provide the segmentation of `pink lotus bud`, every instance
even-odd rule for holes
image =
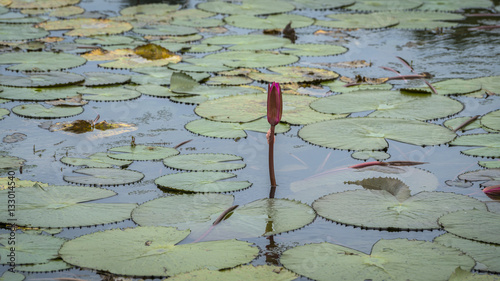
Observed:
[[[277,125],[280,121],[282,116],[282,112],[283,104],[281,90],[279,83],[274,82],[268,85],[268,89],[267,110],[267,118],[269,123],[273,126]]]
[[[500,200],[500,185],[493,185],[495,186],[490,186],[483,189],[483,191],[486,195],[492,199],[496,200]]]

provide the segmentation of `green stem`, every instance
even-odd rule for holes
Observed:
[[[271,130],[269,140],[269,172],[271,184],[271,189],[270,198],[274,198],[274,193],[276,186],[276,182],[274,168],[274,138],[275,126],[271,124]]]

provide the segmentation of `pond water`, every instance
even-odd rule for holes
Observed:
[[[239,180],[249,180],[252,184],[251,188],[231,193],[235,199],[234,204],[243,205],[269,196],[268,147],[264,133],[247,131],[248,136],[237,140],[212,138],[194,134],[184,128],[187,123],[201,118],[194,113],[195,105],[173,102],[168,99],[144,95],[135,100],[114,102],[89,101],[81,115],[67,119],[54,119],[53,122],[81,119],[92,120],[99,114],[101,120],[136,124],[136,130],[117,134],[112,130],[75,134],[64,132],[50,132],[38,126],[45,120],[22,117],[12,113],[0,121],[2,138],[17,132],[28,135],[25,140],[14,143],[0,143],[0,152],[26,159],[22,172],[16,171],[16,176],[22,179],[58,185],[67,185],[63,178],[79,168],[65,165],[59,161],[64,156],[83,157],[118,146],[129,145],[133,136],[136,143],[172,147],[184,141],[192,140],[179,148],[180,154],[197,153],[226,153],[241,156],[246,165],[244,169],[233,171]],[[356,68],[329,67],[343,76],[352,77],[356,75],[375,78],[394,76],[396,75],[379,67],[384,66],[399,70],[404,74],[411,74],[410,70],[400,63],[396,55],[410,61],[417,72],[428,72],[432,74],[431,83],[454,78],[467,79],[500,75],[500,68],[498,63],[500,38],[499,29],[487,30],[467,30],[470,26],[499,24],[496,17],[480,18],[469,17],[454,28],[438,30],[411,30],[391,28],[370,30],[364,29],[345,30],[325,35],[313,35],[316,30],[336,30],[313,25],[296,29],[297,43],[335,44],[346,47],[348,51],[337,56],[303,57],[293,65],[324,68],[321,64],[360,60],[371,62],[372,67]],[[351,157],[352,151],[331,149],[310,144],[298,137],[298,131],[304,126],[292,126],[290,131],[277,135],[274,153],[277,183],[276,198],[288,198],[310,204],[319,197],[337,191],[307,186],[309,177],[325,172],[333,174],[344,168],[363,162]],[[269,237],[241,239],[256,244],[260,249],[259,256],[252,261],[253,265],[280,265],[279,257],[286,249],[311,243],[330,242],[368,253],[379,239],[404,238],[431,241],[445,230],[407,231],[389,231],[366,229],[338,224],[317,216],[314,222],[298,230]],[[467,187],[445,184],[466,172],[481,169],[477,161],[490,160],[461,154],[465,147],[444,145],[424,147],[388,140],[389,161],[418,161],[427,163],[418,167],[432,173],[439,183],[436,191],[452,192],[470,196],[486,202],[492,202],[480,189],[478,181]],[[105,187],[118,193],[117,195],[97,202],[130,203],[141,204],[167,194],[156,186],[154,180],[161,176],[177,172],[164,166],[161,161],[135,161],[127,168],[142,172],[145,176],[143,180],[135,184]],[[109,0],[105,1],[83,0],[78,5],[86,10],[99,12],[109,17],[117,16],[122,8],[144,3],[179,3],[184,8],[195,8],[200,1],[139,1]],[[452,97],[464,104],[464,109],[455,116],[429,121],[438,125],[453,117],[483,115],[500,108],[500,100],[497,94],[486,98],[459,96]],[[91,270],[71,269],[66,271],[46,273],[26,273],[27,280],[43,280],[39,278],[78,278],[86,280],[100,280],[102,276]],[[91,227],[64,229],[55,236],[71,239],[86,234],[108,229],[132,227],[137,226],[131,219],[122,222]],[[97,65],[101,62],[88,61],[85,65],[68,70],[75,73],[102,71],[136,75],[140,74],[124,69],[103,69]],[[258,34],[262,32],[225,25],[227,32],[220,34],[205,32],[199,33],[205,37],[254,33]],[[326,19],[327,14],[342,12],[341,10],[306,10],[290,12],[318,19]],[[321,89],[309,87],[300,90],[319,97],[330,94],[326,86]],[[391,81],[396,89],[410,85],[425,86],[421,81],[397,81]],[[25,102],[13,101],[0,105],[9,110]],[[18,75],[4,69],[9,65],[0,65],[0,73],[4,75]],[[488,9],[464,10],[462,14],[493,11]],[[52,31],[50,36],[62,36],[63,31]],[[353,113],[353,117],[366,116],[369,112]],[[184,56],[202,57],[206,54],[180,54]],[[197,237],[190,237],[180,243],[193,242]],[[266,87],[266,83],[252,82],[254,86]],[[7,270],[8,266],[0,266],[0,274]],[[482,133],[481,128],[466,133]],[[500,1],[494,0],[491,7],[498,6]],[[65,41],[70,42],[75,38],[66,36]],[[8,233],[8,229],[0,229],[0,234]],[[124,35],[137,36],[132,31]],[[308,280],[305,276],[298,280]]]

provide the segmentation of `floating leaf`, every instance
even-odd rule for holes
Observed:
[[[84,100],[103,101],[119,101],[130,100],[138,98],[141,96],[141,93],[135,90],[126,88],[121,86],[111,86],[109,87],[97,87],[89,88],[89,87],[79,90],[78,93],[81,94]]]
[[[203,10],[215,13],[226,14],[233,14],[256,15],[262,15],[282,13],[291,11],[295,9],[295,6],[289,3],[283,1],[273,0],[243,0],[238,3],[233,3],[226,1],[211,1],[203,3],[198,4],[196,8]]]
[[[176,71],[163,67],[145,67],[141,68],[133,69],[134,72],[141,73],[147,75],[132,75],[132,82],[143,85],[135,89],[145,94],[156,96],[166,96],[161,94],[148,94],[152,92],[150,91],[157,92],[153,88],[158,90],[163,88],[169,91],[169,89],[164,87],[154,87],[154,85],[170,85],[171,76]],[[199,81],[210,77],[210,74],[202,73],[191,72],[189,73],[183,73],[190,76],[195,80]],[[150,90],[147,88],[153,86]],[[148,84],[155,84],[153,85],[146,85]],[[160,91],[163,92],[163,90]]]
[[[500,84],[499,80],[500,76],[491,76],[487,77],[481,77],[473,79],[468,80],[472,82],[477,82],[481,83],[482,87],[481,96],[485,94],[483,93],[486,92],[498,93],[500,88]]]
[[[57,228],[58,227],[71,227],[88,226],[122,221],[129,218],[132,210],[138,205],[134,203],[88,203],[86,202],[110,197],[116,195],[114,191],[92,187],[68,186],[47,186],[45,187],[34,186],[28,187],[16,188],[16,208],[15,212],[16,224],[20,226]],[[0,221],[3,223],[10,223],[7,209],[7,205],[2,205],[2,211],[0,215]],[[1,195],[7,197],[8,190],[0,190]]]
[[[249,84],[253,82],[253,80],[247,77],[237,76],[214,76],[209,78],[206,82],[207,85],[238,85]]]
[[[347,6],[349,6],[355,3],[354,1],[350,0],[339,0],[335,1],[325,0],[316,0],[312,1],[308,0],[291,0],[293,1],[289,1],[297,8],[295,9],[315,9],[313,10],[322,9],[330,9],[339,8]]]
[[[37,28],[32,26],[32,24],[0,24],[0,30],[2,30],[0,37],[0,41],[12,41],[29,40],[41,38],[48,36],[49,32],[41,28]]]
[[[187,173],[180,173],[170,174],[157,178],[155,182],[158,186],[169,189],[188,192],[230,192],[245,189],[251,186],[251,183],[247,181],[220,181],[226,179],[236,177],[236,175],[228,172],[191,172]]]
[[[44,28],[44,29],[49,31],[54,30],[64,30],[70,29],[72,30],[64,33],[65,36],[74,36],[85,37],[98,35],[102,35],[119,34],[130,30],[134,27],[130,23],[114,21],[109,19],[78,18],[69,19],[54,21],[50,21],[38,24],[38,27]]]
[[[116,147],[108,149],[108,156],[114,159],[121,160],[134,160],[140,161],[155,160],[159,160],[175,155],[179,154],[179,151],[173,148],[167,147],[155,146],[137,145],[133,146],[128,145],[124,146]]]
[[[223,26],[225,22],[220,19],[214,18],[180,18],[174,17],[174,19],[171,23],[174,25],[184,26],[198,28],[204,27],[205,28]]]
[[[354,29],[356,28],[367,29],[371,29],[384,28],[394,26],[398,24],[399,20],[395,17],[388,15],[379,15],[375,13],[371,14],[333,14],[326,16],[334,20],[317,20],[314,24],[323,27],[334,28]]]
[[[129,6],[119,11],[121,15],[145,15],[149,16],[158,15],[165,15],[177,10],[181,7],[177,4],[156,3],[152,4],[145,4]]]
[[[0,97],[11,100],[37,101],[44,101],[60,99],[65,99],[69,97],[75,96],[82,87],[78,86],[67,86],[65,87],[59,87],[37,88],[17,88],[5,87],[3,92],[0,92]]]
[[[81,0],[72,0],[50,1],[42,1],[20,0],[12,0],[10,4],[8,6],[12,9],[38,9],[55,8],[62,7],[70,5],[78,4]]]
[[[463,116],[465,117],[459,117],[447,120],[442,124],[451,130],[454,130],[468,120],[469,120],[473,117],[467,116]],[[462,131],[474,130],[475,129],[481,128],[480,121],[478,120],[474,120],[473,122],[460,129]]]
[[[195,108],[195,112],[199,115],[210,120],[224,122],[248,122],[256,120],[266,115],[267,94],[247,94],[246,95],[230,96],[214,100],[210,100],[202,103]],[[304,124],[343,117],[340,115],[321,114],[309,108],[309,104],[318,98],[302,95],[283,95],[283,117],[282,121],[291,124]],[[235,107],[236,103],[240,106]]]
[[[489,186],[496,185],[500,185],[500,169],[486,169],[484,170],[480,170],[468,172],[462,174],[458,176],[459,178],[460,179],[470,181],[486,181],[480,185],[484,187]]]
[[[212,59],[204,57],[205,58],[188,58],[183,60],[184,63],[172,64],[168,66],[170,68],[174,70],[181,71],[204,72],[214,72],[225,71],[233,69],[233,67],[224,66],[223,62],[218,59]]]
[[[335,72],[329,70],[317,68],[302,67],[294,66],[287,67],[273,67],[267,68],[271,71],[278,74],[274,74],[258,72],[252,72],[247,75],[254,80],[269,82],[285,83],[302,82],[312,82],[324,80],[329,80],[337,78],[339,75]]]
[[[236,281],[240,280],[243,278],[248,281],[270,280],[279,281],[295,280],[299,276],[281,267],[276,266],[264,265],[255,266],[251,265],[244,265],[232,269],[221,271],[205,269],[193,271],[192,272],[180,274],[170,278],[171,281],[192,281],[213,280]]]
[[[380,118],[365,117],[361,118],[350,118],[330,120],[307,125],[302,128],[299,132],[299,136],[305,140],[314,144],[331,148],[351,150],[381,150],[388,147],[387,139],[393,140],[416,145],[436,145],[449,142],[455,138],[455,133],[441,126],[427,123],[415,120],[410,120],[391,118]]]
[[[435,238],[434,242],[445,246],[450,247],[456,248],[470,256],[476,261],[476,265],[474,269],[482,271],[486,271],[500,273],[500,261],[498,258],[500,254],[500,247],[499,245],[483,243],[467,239],[464,239],[450,233],[446,233],[442,235]],[[490,227],[490,225],[482,225],[481,228]],[[482,280],[490,280],[488,279],[479,279]],[[484,278],[486,276],[480,275]],[[494,226],[497,223],[493,223]],[[471,280],[470,278],[465,280]]]
[[[463,210],[443,215],[443,216],[439,218],[438,223],[447,231],[460,237],[476,241],[496,244],[500,244],[500,238],[498,234],[500,231],[500,226],[498,222],[500,218],[500,214],[494,213],[481,208],[477,208],[472,210]]]
[[[351,157],[361,160],[367,160],[370,158],[372,158],[378,160],[383,160],[387,159],[391,157],[390,154],[387,153],[382,151],[359,151],[352,153]]]
[[[131,76],[130,75],[126,75],[108,72],[87,72],[83,74],[85,75],[85,81],[83,85],[88,87],[99,86],[119,84],[123,84],[129,82],[131,78]]]
[[[0,177],[0,190],[4,190],[8,188],[9,186],[9,182],[14,182],[16,187],[30,187],[35,186],[44,187],[48,186],[48,184],[40,182],[27,180],[21,180],[17,178],[9,177]]]
[[[4,137],[2,141],[5,143],[13,143],[25,140],[27,136],[28,135],[21,133],[17,133],[17,132],[10,135],[8,135]]]
[[[403,182],[395,178],[379,177],[377,178],[369,178],[359,181],[347,182],[350,184],[354,184],[362,186],[365,190],[383,190],[388,192],[394,196],[399,202],[403,202],[407,200],[411,196],[409,187],[403,183]]]
[[[309,244],[295,247],[284,252],[279,260],[288,269],[314,280],[331,280],[332,276],[340,280],[365,280],[369,279],[376,280],[447,280],[458,266],[469,271],[474,265],[474,260],[460,251],[431,242],[414,240],[400,239],[386,240],[382,239],[374,244],[370,254],[366,254],[356,250],[342,246],[325,242],[317,244]]]
[[[463,15],[458,14],[435,12],[411,11],[392,11],[388,12],[373,13],[374,18],[382,19],[386,17],[396,18],[400,23],[393,28],[408,29],[425,29],[444,28],[453,27],[458,25],[458,23],[452,22],[444,22],[447,21],[455,21],[464,19]]]
[[[232,123],[211,121],[206,119],[199,119],[192,121],[185,125],[185,128],[193,133],[210,137],[223,138],[246,138],[247,136],[245,130],[254,131],[265,133],[269,130],[269,123],[265,117],[250,122],[242,123]],[[275,133],[284,133],[290,130],[290,125],[283,123],[279,123],[275,128]]]
[[[484,157],[500,157],[500,133],[488,133],[485,134],[462,135],[453,140],[449,145],[464,146],[479,146],[479,148],[468,149],[461,152],[466,155]]]
[[[457,2],[452,0],[430,0],[425,2],[419,9],[426,10],[454,11],[461,10],[468,8],[488,8],[492,7],[491,1],[487,0],[469,0],[461,1]]]
[[[497,161],[479,161],[478,164],[479,165],[482,167],[489,168],[500,168],[500,161],[496,160]]]
[[[8,109],[0,108],[0,120],[1,120],[6,116],[10,114],[10,111]]]
[[[220,60],[220,62],[226,66],[231,67],[246,67],[253,68],[266,67],[281,66],[291,64],[298,61],[300,59],[296,56],[292,55],[278,54],[270,52],[262,52],[240,51],[232,51],[230,52],[223,52],[212,54],[205,56],[206,59],[211,59]]]
[[[244,168],[246,164],[239,162],[233,162],[239,160],[243,160],[242,157],[230,154],[199,153],[195,153],[193,154],[187,154],[174,156],[166,158],[163,161],[164,165],[171,168],[175,169],[191,171],[225,171],[236,170]]]
[[[174,36],[179,36],[197,34],[198,30],[192,27],[172,25],[168,24],[156,24],[154,25],[150,25],[140,28],[136,27],[132,30],[135,32],[142,35],[157,36],[163,36],[167,35]]]
[[[0,170],[4,169],[4,170],[8,169],[12,170],[16,170],[23,166],[26,161],[26,160],[23,159],[18,157],[12,156],[0,156]],[[5,139],[4,137],[4,142],[6,142]]]
[[[345,8],[349,10],[364,11],[379,11],[400,10],[407,10],[419,8],[423,3],[419,0],[403,0],[405,1],[397,0],[362,0],[357,2],[353,5]]]
[[[449,212],[466,209],[485,209],[485,205],[476,199],[462,195],[450,193],[434,192],[422,192],[412,196],[400,202],[396,196],[385,190],[376,191],[374,190],[353,190],[327,195],[317,200],[313,203],[313,207],[319,215],[336,222],[365,228],[405,230],[440,229],[436,221],[442,215]],[[365,215],[370,213],[370,217]]]
[[[126,184],[132,184],[138,182],[144,178],[143,174],[139,172],[130,170],[109,168],[83,168],[72,171],[80,175],[72,175],[64,176],[63,179],[68,182],[73,183],[86,185],[103,186],[114,186]]]
[[[311,44],[288,44],[284,46],[285,49],[280,51],[283,53],[299,56],[325,56],[338,55],[347,52],[347,48],[341,46],[335,45]]]
[[[276,49],[281,47],[292,42],[289,39],[267,35],[255,34],[251,34],[249,35],[242,35],[220,36],[213,37],[205,39],[202,41],[204,44],[215,45],[229,45],[228,49],[235,51],[248,51],[263,50]]]
[[[88,158],[63,157],[60,160],[62,163],[73,166],[84,166],[92,168],[111,168],[114,166],[118,166],[122,168],[129,165],[134,161],[130,160],[119,160],[108,157],[107,153],[99,152],[88,156]]]
[[[73,106],[82,106],[87,104],[89,102],[83,100],[81,95],[79,94],[74,96],[73,96],[65,98],[66,99],[60,99],[52,101],[47,101],[44,103],[51,105],[58,106],[56,105]]]
[[[25,280],[25,276],[23,274],[15,272],[14,273],[10,271],[6,270],[0,277],[0,281],[21,281]]]
[[[102,232],[97,232],[79,237],[64,243],[59,252],[64,261],[81,267],[110,272],[114,274],[138,276],[171,276],[204,268],[217,269],[228,268],[249,262],[256,257],[259,251],[257,247],[252,247],[250,243],[236,240],[228,240],[176,245],[189,234],[189,230],[181,231],[171,227],[137,227],[135,228],[106,230]]]
[[[488,129],[496,131],[500,131],[500,110],[496,110],[488,113],[483,116],[480,120],[481,126],[483,126],[487,128]]]
[[[97,35],[95,36],[91,36],[87,38],[76,38],[74,41],[79,44],[90,45],[106,46],[119,45],[123,45],[132,44],[135,40],[134,38],[126,36],[118,35]]]
[[[11,237],[10,233],[3,234],[0,234],[0,264],[9,264],[10,259],[8,255],[11,254],[11,247],[15,247],[15,258],[16,270],[18,264],[34,264],[45,263],[58,257],[58,250],[67,239],[52,236],[42,235],[33,235],[21,233],[16,233],[14,239],[14,240],[8,238]],[[12,240],[16,244],[8,243]],[[18,215],[16,211],[16,217]]]
[[[320,112],[334,114],[343,114],[357,112],[370,111],[375,110],[368,115],[371,117],[389,117],[410,119],[423,120],[430,120],[449,116],[459,112],[464,108],[463,104],[456,100],[447,97],[435,95],[407,94],[403,94],[396,91],[387,91],[365,90],[346,93],[338,95],[333,95],[319,99],[311,103],[311,108]],[[353,100],[358,101],[353,104]]]
[[[64,131],[73,133],[78,134],[89,132],[96,130],[106,131],[107,130],[121,128],[127,128],[122,131],[128,129],[132,131],[136,129],[133,124],[119,123],[109,123],[105,121],[97,122],[99,123],[94,123],[94,120],[77,120],[73,121],[65,122],[60,122],[52,124],[47,129],[52,132],[59,131]]]
[[[16,270],[23,272],[31,272],[35,273],[44,272],[51,272],[60,271],[72,268],[73,266],[70,265],[61,260],[52,260],[48,262],[40,264],[36,264],[22,265],[16,266]]]
[[[12,112],[18,115],[23,117],[42,118],[50,119],[51,118],[60,118],[73,116],[83,113],[83,107],[75,107],[55,106],[47,108],[39,104],[32,103],[34,104],[25,104],[19,105],[13,108],[12,107]]]
[[[48,87],[60,85],[71,84],[75,84],[84,81],[85,79],[82,75],[66,72],[62,72],[54,71],[56,72],[30,74],[26,74],[26,76],[22,76],[0,75],[0,85],[6,86],[19,87]]]
[[[149,60],[142,57],[138,55],[131,49],[118,49],[111,51],[104,51],[100,49],[97,49],[81,56],[87,59],[92,61],[115,60],[113,61],[99,64],[99,66],[106,68],[124,68],[129,69],[145,67],[164,66],[170,63],[176,63],[180,61],[181,57],[177,55],[172,56],[164,59],[153,60]]]
[[[314,19],[305,16],[290,14],[282,14],[270,15],[265,18],[258,17],[253,15],[243,14],[229,16],[224,18],[224,21],[228,24],[237,27],[251,29],[283,29],[288,23],[292,22],[291,28],[298,28],[310,26],[314,23]]]
[[[54,71],[76,67],[82,65],[86,62],[86,59],[74,55],[61,53],[43,52],[15,52],[11,53],[6,53],[0,54],[0,64],[15,64],[5,68],[12,71],[40,72],[47,71]]]
[[[432,85],[437,91],[439,95],[458,95],[465,94],[477,91],[481,89],[481,84],[472,80],[456,79],[449,79],[438,82],[432,83]],[[405,88],[406,91],[410,91],[425,92],[433,93],[431,89],[427,87],[413,88]]]

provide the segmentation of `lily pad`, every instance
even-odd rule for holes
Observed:
[[[82,57],[63,53],[41,52],[15,52],[11,53],[6,53],[0,54],[0,64],[15,64],[5,68],[12,71],[38,72],[53,71],[77,67],[84,64],[87,60]]]
[[[196,28],[200,28],[205,27],[203,28],[215,27],[224,25],[224,21],[220,19],[214,18],[180,18],[174,17],[174,20],[170,23],[174,25],[192,27]]]
[[[134,72],[140,73],[146,75],[136,75],[132,76],[132,82],[143,85],[146,87],[151,86],[146,84],[160,85],[162,86],[166,85],[170,85],[171,77],[175,71],[164,67],[145,67],[141,68],[133,69]],[[184,74],[191,76],[195,81],[199,81],[210,77],[210,74],[204,73],[189,72]],[[141,87],[135,89],[147,95],[151,95],[147,93],[151,91],[141,91],[146,89]],[[164,96],[160,95],[150,94],[156,96]],[[161,88],[155,87],[159,90]],[[167,87],[163,89],[168,89]]]
[[[120,14],[123,15],[164,15],[170,13],[179,9],[181,5],[175,4],[155,3],[153,4],[143,4],[130,6],[120,10]]]
[[[189,230],[180,231],[171,227],[138,227],[125,229],[114,229],[85,235],[69,241],[62,246],[59,252],[64,261],[81,267],[110,272],[114,274],[137,276],[171,276],[204,268],[217,269],[229,268],[249,262],[255,258],[259,251],[257,247],[252,247],[250,243],[236,240],[228,240],[176,245],[189,234]]]
[[[457,249],[446,247],[436,243],[424,241],[401,239],[386,240],[382,239],[374,244],[370,254],[365,253],[346,247],[326,242],[295,247],[284,252],[279,260],[288,269],[302,275],[315,280],[331,280],[332,276],[340,280],[365,280],[369,279],[376,280],[447,280],[458,266],[468,271],[474,267],[474,260]]]
[[[220,60],[220,62],[226,66],[231,67],[246,67],[253,68],[266,67],[281,66],[291,64],[299,60],[298,56],[282,54],[278,54],[271,52],[262,52],[240,51],[232,51],[230,52],[221,52],[205,56],[206,59]]]
[[[463,116],[465,117],[459,117],[447,120],[442,124],[451,130],[453,130],[461,125],[468,120],[469,120],[473,117],[467,116]],[[471,123],[460,129],[461,131],[465,131],[477,129],[481,128],[480,120],[476,120]]]
[[[369,29],[373,29],[384,28],[394,26],[398,24],[399,20],[395,17],[388,15],[379,15],[375,13],[370,14],[333,14],[326,16],[334,20],[317,20],[314,25],[331,28],[356,29],[354,28]]]
[[[247,95],[230,96],[214,100],[210,100],[202,103],[195,108],[195,112],[199,115],[210,120],[222,122],[248,122],[256,120],[266,115],[267,94],[245,94]],[[302,95],[283,95],[283,117],[281,121],[291,124],[306,124],[326,120],[344,117],[341,115],[334,115],[319,113],[309,108],[309,104],[318,98]]]
[[[122,68],[129,69],[145,67],[155,67],[164,66],[170,63],[176,63],[180,61],[182,57],[175,55],[162,59],[153,60],[149,60],[138,55],[131,49],[118,49],[111,51],[104,51],[100,49],[97,49],[89,53],[82,55],[85,58],[92,61],[98,61],[111,60],[110,62],[102,63],[98,65],[105,68]]]
[[[132,30],[137,33],[142,35],[157,36],[163,36],[167,35],[174,36],[180,36],[196,34],[199,32],[196,28],[186,26],[182,26],[167,24],[158,24],[160,25],[154,24],[156,25],[150,25],[140,28],[136,27]]]
[[[30,24],[0,24],[0,41],[12,41],[29,40],[41,38],[48,36],[49,32],[41,28],[37,28]]]
[[[344,53],[348,51],[348,49],[344,47],[336,45],[314,44],[288,44],[284,46],[285,50],[281,50],[282,53],[295,55],[298,56],[327,56],[338,55]]]
[[[290,14],[282,14],[270,15],[265,18],[257,17],[253,15],[243,14],[229,16],[224,18],[224,21],[228,24],[237,27],[251,29],[283,29],[287,24],[291,22],[291,28],[297,28],[306,27],[311,25],[314,23],[314,19],[305,16]]]
[[[27,137],[27,135],[25,134],[16,132],[10,135],[5,136],[2,140],[5,143],[14,143],[22,141],[26,139]]]
[[[329,80],[337,78],[339,75],[338,73],[325,69],[305,67],[293,66],[286,67],[272,67],[268,69],[275,73],[279,73],[279,74],[256,72],[252,72],[247,75],[254,80],[269,82],[285,83],[302,82],[312,82],[324,80]]]
[[[37,25],[42,28],[49,31],[54,30],[65,30],[70,29],[72,30],[64,33],[65,36],[71,36],[86,37],[100,35],[104,35],[119,34],[127,31],[132,30],[133,26],[127,22],[123,22],[115,21],[108,19],[79,18],[69,19],[54,21],[48,21]]]
[[[468,172],[462,174],[458,176],[459,178],[460,179],[470,181],[485,181],[480,185],[483,187],[495,185],[499,185],[500,183],[500,169],[483,169],[485,170],[480,170]]]
[[[375,159],[376,160],[383,160],[387,159],[391,157],[390,154],[387,153],[382,151],[359,151],[352,153],[351,157],[361,160],[367,160],[371,158]]]
[[[95,36],[91,36],[87,38],[76,38],[74,41],[79,44],[90,45],[106,46],[119,45],[125,45],[133,43],[136,40],[133,38],[128,36],[118,35],[97,35]]]
[[[479,166],[490,169],[491,168],[500,168],[500,161],[496,160],[498,161],[479,161],[478,164]]]
[[[246,138],[247,136],[246,130],[266,133],[269,129],[269,124],[266,117],[251,121],[252,122],[238,123],[218,122],[205,119],[198,119],[190,122],[185,125],[185,128],[193,133],[210,137],[223,138],[231,138],[235,139],[240,138]],[[275,133],[284,133],[290,130],[290,125],[283,123],[279,123],[275,128]]]
[[[462,146],[478,146],[478,148],[469,149],[462,151],[463,154],[472,156],[485,157],[493,157],[497,158],[500,157],[500,133],[489,133],[485,134],[462,135],[453,140],[449,145]]]
[[[356,2],[354,5],[345,8],[349,10],[364,11],[379,11],[400,10],[407,10],[419,8],[424,3],[419,0],[403,0],[405,1],[397,0],[361,0]]]
[[[243,160],[242,157],[230,154],[201,153],[194,153],[192,154],[186,154],[169,157],[164,159],[163,162],[165,166],[175,169],[190,171],[228,171],[241,169],[245,167],[245,164],[240,162],[233,162],[239,160]]]
[[[2,169],[6,170],[4,169],[16,170],[23,166],[26,161],[26,160],[23,159],[15,156],[0,156],[0,172]],[[5,138],[4,141],[5,143]]]
[[[0,92],[0,97],[11,100],[32,101],[44,101],[60,99],[65,99],[77,95],[78,90],[83,88],[79,86],[64,86],[62,87],[57,87],[35,88],[17,88],[5,87],[4,91]]]
[[[480,120],[481,126],[483,126],[487,128],[488,129],[496,131],[500,131],[500,110],[496,110],[488,113],[483,116]]]
[[[22,76],[0,75],[0,85],[6,86],[19,87],[48,87],[61,85],[74,84],[84,81],[86,79],[81,75],[67,72],[63,72],[53,71],[55,72],[44,73],[26,74],[26,76]]]
[[[68,186],[47,186],[45,187],[34,186],[28,187],[16,188],[16,211],[15,209],[16,224],[20,226],[56,228],[59,227],[75,227],[96,225],[122,221],[129,218],[132,210],[138,205],[134,203],[87,203],[90,201],[106,198],[116,195],[114,191],[92,187]],[[3,205],[0,220],[3,223],[9,223],[9,213],[7,210],[7,205]],[[6,197],[9,190],[0,190],[0,194]]]
[[[255,281],[266,280],[281,281],[294,280],[299,276],[281,267],[268,265],[261,265],[257,266],[249,265],[244,265],[232,269],[221,271],[205,269],[193,271],[192,272],[180,274],[170,278],[170,281],[207,281],[211,280],[215,281],[219,280],[230,281],[238,281],[242,278],[248,281]]]
[[[107,168],[83,168],[72,171],[80,175],[73,176],[73,175],[64,176],[63,179],[68,182],[73,183],[85,185],[104,186],[113,186],[136,183],[143,179],[145,177],[142,173],[135,171],[123,169]]]
[[[486,209],[479,208],[471,210],[463,210],[447,214],[439,218],[438,223],[447,231],[460,237],[476,241],[500,245],[500,238],[498,234],[500,230],[500,225],[497,223],[500,218],[500,214],[487,211]]]
[[[499,245],[483,243],[467,239],[464,239],[450,233],[446,233],[442,235],[435,238],[434,242],[445,246],[450,247],[456,248],[465,253],[473,258],[476,262],[475,270],[493,272],[500,273],[500,260],[497,258],[500,254],[500,247]]]
[[[477,82],[481,83],[482,87],[482,92],[480,96],[484,95],[485,90],[486,91],[496,93],[498,93],[500,89],[500,84],[499,80],[500,76],[491,76],[487,77],[481,77],[468,80],[474,83]]]
[[[428,1],[426,0],[420,8],[422,10],[430,10],[449,11],[453,11],[462,10],[468,8],[492,8],[492,3],[488,0],[466,0],[457,2],[452,0],[432,0]]]
[[[141,96],[141,93],[135,90],[126,88],[122,86],[111,86],[109,87],[95,87],[91,88],[89,87],[79,90],[78,93],[81,94],[84,100],[103,101],[119,101],[130,100],[138,98]]]
[[[409,11],[391,11],[387,12],[373,13],[374,17],[383,19],[385,17],[389,17],[396,18],[400,23],[393,28],[406,29],[426,29],[445,28],[454,27],[458,25],[458,23],[452,22],[444,22],[447,21],[452,21],[463,20],[464,16],[460,14],[444,13],[439,12]]]
[[[404,94],[397,91],[387,91],[365,90],[346,93],[338,95],[333,95],[319,99],[311,103],[311,108],[320,112],[334,114],[342,114],[367,111],[374,111],[368,115],[371,117],[391,117],[398,118],[413,119],[425,121],[449,116],[458,113],[464,108],[463,104],[456,100],[446,97],[436,95]],[[358,101],[353,104],[353,100]]]
[[[23,274],[15,272],[13,272],[6,270],[0,277],[0,281],[21,281],[25,280],[25,276]]]
[[[337,79],[338,80],[330,81],[325,81],[320,84],[329,87],[332,92],[343,93],[344,93],[363,90],[390,90],[393,86],[390,84],[382,83],[384,84],[361,84],[354,86],[345,87],[346,83]]]
[[[0,108],[0,120],[1,120],[6,116],[10,114],[10,111],[8,109]]]
[[[68,264],[61,260],[56,259],[48,262],[47,263],[33,264],[22,265],[16,266],[16,271],[27,272],[39,273],[42,272],[52,272],[66,270],[72,268],[73,266]]]
[[[31,104],[25,104],[19,105],[13,108],[12,107],[12,112],[18,115],[23,117],[40,118],[44,118],[48,119],[55,118],[60,118],[74,116],[80,114],[84,111],[82,107],[80,107],[52,106],[54,107],[47,108],[39,104],[33,103]]]
[[[237,3],[233,3],[228,1],[211,1],[203,3],[198,4],[196,8],[206,11],[223,14],[233,14],[256,15],[262,15],[282,13],[291,11],[295,9],[295,6],[289,3],[283,1],[273,0],[265,1],[267,0],[242,0]]]
[[[204,44],[215,45],[227,45],[229,50],[238,51],[250,51],[263,50],[276,49],[282,47],[287,44],[291,43],[290,39],[268,35],[256,34],[250,34],[248,35],[242,35],[220,36],[213,37],[205,39],[202,41]]]
[[[229,192],[245,189],[253,185],[247,181],[221,181],[226,179],[236,177],[236,175],[228,172],[190,172],[188,173],[180,173],[170,174],[157,178],[155,182],[158,186],[169,189],[188,192]]]
[[[179,71],[204,72],[214,72],[225,71],[233,69],[233,67],[224,66],[223,62],[218,59],[209,59],[205,58],[188,58],[183,60],[183,63],[173,64],[167,66],[171,69]]]
[[[481,83],[472,80],[456,79],[448,79],[436,83],[432,83],[432,85],[437,91],[439,95],[458,95],[465,94],[477,91],[481,89]],[[431,88],[427,87],[415,88],[404,88],[408,91],[427,92],[432,93]]]
[[[253,82],[253,80],[247,77],[239,76],[224,76],[218,75],[220,76],[214,76],[209,78],[206,82],[207,85],[240,85],[249,84]]]
[[[15,245],[15,261],[16,265],[29,264],[36,264],[49,262],[51,260],[58,258],[58,250],[67,239],[52,236],[42,235],[35,235],[20,233],[16,233],[14,240],[9,239],[11,233],[6,233],[4,234],[0,234],[0,264],[9,264],[10,259],[8,256],[11,252],[10,248]],[[9,241],[15,241],[15,244],[9,243]]]
[[[296,9],[302,10],[300,9],[312,9],[316,10],[329,9],[339,8],[349,6],[355,3],[355,1],[349,0],[339,0],[335,1],[325,0],[291,0],[293,1],[289,1],[296,7]]]
[[[65,164],[73,166],[85,166],[91,168],[111,168],[114,166],[124,167],[129,165],[134,161],[130,160],[119,160],[108,157],[107,153],[99,152],[91,155],[86,158],[64,157],[61,158],[60,161]]]
[[[456,137],[455,133],[441,126],[414,120],[399,119],[395,118],[361,117],[363,118],[350,118],[331,120],[316,123],[305,126],[299,131],[299,136],[303,139],[314,144],[331,148],[349,150],[382,150],[388,147],[387,139],[417,145],[436,145],[449,142]]]
[[[159,160],[175,155],[179,154],[179,151],[173,148],[167,147],[156,146],[136,145],[134,146],[128,145],[125,146],[115,147],[108,150],[108,156],[113,159],[122,160],[144,161],[153,160]]]
[[[84,73],[85,77],[85,82],[82,84],[89,87],[109,85],[122,84],[129,82],[131,80],[131,76],[129,75],[120,74],[107,72],[88,72]]]
[[[36,9],[55,8],[67,6],[77,4],[81,1],[79,0],[72,0],[50,1],[42,1],[20,0],[12,0],[10,4],[8,6],[12,9]]]

